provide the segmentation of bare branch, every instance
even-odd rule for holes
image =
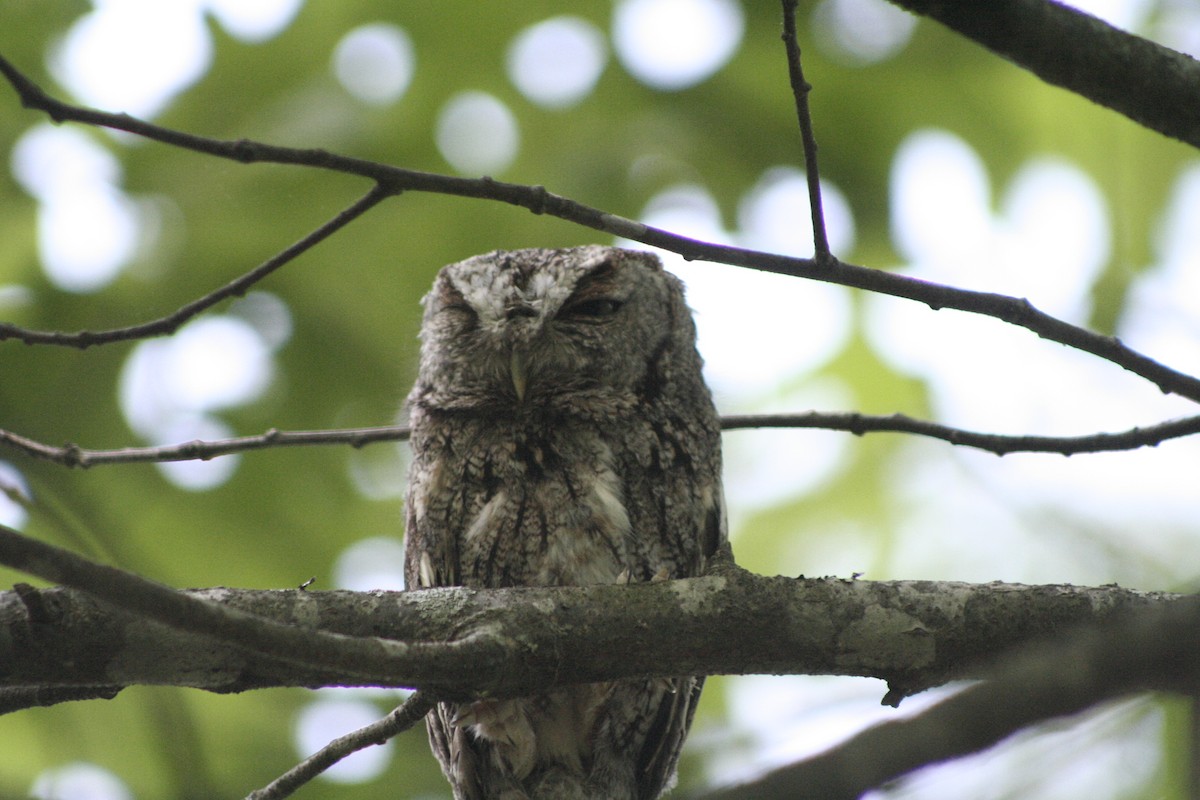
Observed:
[[[1043,0],[994,0],[984,3],[968,0],[891,0],[895,4],[935,20],[1051,83],[1112,109],[1147,128],[1200,148],[1200,63],[1186,55],[1117,28],[1065,4]]]
[[[410,696],[406,701],[380,720],[336,739],[289,771],[266,786],[249,794],[245,800],[279,800],[290,796],[301,787],[341,760],[353,753],[373,745],[380,745],[421,721],[435,703],[425,693],[417,692]]]
[[[106,450],[86,449],[74,444],[59,446],[48,445],[0,428],[0,443],[27,455],[71,467],[87,468],[100,465],[197,460],[208,460],[227,454],[278,447],[347,444],[356,449],[375,442],[408,440],[409,428],[397,426],[380,426],[363,428],[310,431],[282,431],[273,428],[257,435],[209,441],[196,440],[177,444],[153,447],[134,447]]]
[[[1103,432],[1078,436],[1005,435],[971,431],[899,414],[880,416],[851,413],[813,412],[802,413],[724,416],[721,421],[723,430],[759,429],[763,428],[840,430],[859,436],[877,432],[910,433],[1002,455],[1020,452],[1070,455],[1133,450],[1200,433],[1200,416],[1192,416],[1113,433]],[[0,428],[0,444],[32,457],[71,467],[87,468],[102,465],[196,460],[207,460],[227,454],[281,447],[331,445],[349,445],[357,449],[373,443],[407,441],[410,429],[401,425],[359,428],[309,431],[282,431],[272,428],[262,434],[209,441],[194,441],[155,447],[132,447],[107,450],[83,448],[73,443],[55,447]]]
[[[1200,402],[1200,379],[1170,368],[1130,348],[1114,337],[1104,336],[1070,324],[1036,309],[1027,299],[945,286],[885,271],[834,261],[824,262],[699,241],[596,209],[551,193],[543,187],[504,183],[487,178],[469,179],[409,170],[320,150],[288,148],[244,140],[224,141],[183,133],[132,118],[69,105],[53,99],[0,56],[0,72],[8,78],[27,107],[43,110],[57,121],[69,120],[123,130],[176,146],[245,163],[266,162],[307,166],[371,178],[384,192],[425,191],[508,203],[679,254],[689,260],[705,260],[842,285],[922,302],[934,309],[950,308],[995,318],[1031,331],[1041,337],[1098,356],[1152,382],[1162,390]],[[13,334],[0,327],[0,336]]]
[[[782,0],[783,10],[783,39],[786,51],[790,82],[794,100],[803,147],[814,245],[815,259],[819,264],[830,260],[831,254],[824,217],[817,156],[818,151],[807,98],[813,87],[804,79],[795,23],[797,0]]]
[[[394,193],[377,184],[372,190],[334,217],[298,241],[268,259],[240,277],[160,318],[135,325],[103,331],[82,331],[75,333],[27,330],[7,323],[0,323],[0,340],[16,339],[28,344],[48,344],[69,346],[83,349],[94,345],[169,335],[186,322],[224,299],[244,295],[248,288],[332,235]]]
[[[1156,446],[1166,441],[1200,433],[1200,416],[1192,416],[1113,433],[1105,432],[1076,436],[1003,435],[971,431],[899,414],[876,416],[853,413],[808,412],[803,414],[728,416],[722,418],[722,428],[727,429],[762,428],[813,428],[845,431],[858,435],[874,432],[908,433],[945,441],[951,444],[984,450],[999,456],[1020,452],[1070,455],[1131,450]]]

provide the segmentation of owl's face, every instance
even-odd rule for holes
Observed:
[[[560,250],[538,249],[492,252],[444,267],[425,302],[419,386],[423,402],[445,408],[512,406],[516,408],[562,407],[564,398],[584,396],[611,406],[610,411],[631,407],[663,381],[657,367],[684,327],[682,343],[691,348],[692,328],[679,281],[665,272],[652,254],[598,246]]]

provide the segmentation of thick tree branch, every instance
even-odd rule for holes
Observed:
[[[443,698],[518,696],[569,683],[688,674],[809,673],[873,676],[890,682],[885,703],[955,678],[988,677],[996,679],[909,722],[870,732],[794,774],[774,773],[741,797],[848,797],[919,765],[982,747],[1033,721],[1076,711],[1109,697],[1142,689],[1191,690],[1200,682],[1200,604],[1195,598],[1103,588],[772,578],[751,575],[722,557],[707,577],[636,585],[478,590],[455,588],[395,593],[209,590],[179,593],[0,528],[0,563],[86,587],[86,591],[24,587],[0,595],[0,705],[13,710],[37,691],[62,700],[111,695],[130,683],[162,683],[231,692],[267,686],[353,684],[420,686]],[[1064,644],[1047,644],[998,670],[987,665],[996,653],[1061,637],[1063,629],[1086,627]],[[296,779],[379,733],[375,727],[328,750],[295,774]],[[819,792],[795,795],[796,781]],[[337,657],[326,652],[331,644],[344,649]],[[405,725],[413,714],[398,713]]]
[[[20,571],[85,591],[124,610],[182,631],[213,638],[247,651],[297,665],[316,667],[371,683],[408,684],[407,679],[397,677],[391,668],[410,655],[435,675],[441,667],[437,662],[450,654],[443,645],[429,650],[422,642],[409,644],[373,636],[353,637],[313,630],[302,630],[294,625],[280,623],[207,599],[179,592],[134,574],[96,563],[66,550],[34,540],[0,524],[0,563]],[[19,601],[28,611],[31,624],[40,624],[46,607],[31,599],[39,596],[27,590],[15,593]],[[491,642],[475,640],[469,635],[451,645],[450,650],[465,646],[486,652]],[[104,684],[110,681],[98,680],[89,684]]]
[[[315,149],[296,149],[243,140],[225,141],[187,134],[125,116],[70,105],[52,98],[1,56],[0,71],[11,82],[26,107],[42,110],[57,122],[69,120],[121,130],[180,147],[245,163],[262,162],[299,165],[357,175],[373,180],[380,192],[424,191],[504,202],[682,255],[685,259],[710,261],[838,284],[921,302],[935,309],[950,308],[995,318],[1031,331],[1041,337],[1098,356],[1156,384],[1161,390],[1200,402],[1200,379],[1170,368],[1108,336],[1104,336],[1070,324],[1038,310],[1027,299],[950,287],[897,274],[827,259],[818,261],[699,241],[596,209],[551,193],[543,187],[504,183],[489,178],[469,179],[410,170]],[[14,326],[0,326],[0,340],[21,337],[28,332]],[[65,340],[61,343],[82,346],[80,340]]]
[[[1177,602],[1122,615],[1109,624],[1076,631],[1064,640],[1032,647],[1008,657],[987,672],[989,678],[911,718],[876,725],[822,755],[782,768],[752,782],[704,795],[705,800],[850,799],[918,767],[978,751],[1038,721],[1079,713],[1102,701],[1142,689],[1155,688],[1195,694],[1200,673],[1200,650],[1195,639],[1200,621],[1200,599],[1192,595]]]
[[[125,593],[100,602],[87,593],[61,588],[0,593],[0,688],[52,688],[171,684],[227,693],[270,686],[375,685],[417,687],[450,697],[522,695],[553,685],[628,677],[666,677],[683,674],[832,674],[876,677],[890,681],[889,702],[948,680],[981,676],[982,665],[995,653],[1074,625],[1096,623],[1124,610],[1174,603],[1177,597],[1108,587],[1098,588],[761,577],[725,564],[706,577],[650,584],[489,590],[454,588],[409,592],[318,592],[215,589],[181,592],[148,608]],[[217,609],[223,617],[255,620],[254,635],[277,637],[276,628],[290,631],[284,641],[246,641],[242,629],[227,630],[173,609],[193,606]],[[62,551],[41,552],[39,571],[71,576],[79,569],[56,566]],[[15,567],[9,535],[0,530],[0,561]],[[330,641],[345,646],[337,664],[323,650]]]
[[[1186,55],[1114,27],[1079,10],[1049,0],[891,0],[897,5],[935,20],[1013,62],[1051,84],[1059,86],[1113,110],[1150,129],[1200,148],[1200,62]]]

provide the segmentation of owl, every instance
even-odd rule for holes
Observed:
[[[681,284],[652,254],[600,246],[497,251],[445,266],[424,301],[419,376],[408,399],[413,455],[406,505],[405,575],[408,588],[554,586],[632,583],[698,575],[726,537],[718,418],[701,372],[694,327]],[[656,799],[674,783],[676,763],[701,690],[701,677],[620,681],[564,687],[526,698],[438,705],[426,720],[432,747],[459,800]]]

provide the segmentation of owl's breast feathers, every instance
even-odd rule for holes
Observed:
[[[410,543],[423,548],[427,567],[410,578],[415,586],[458,584],[491,587],[522,585],[581,585],[614,582],[623,572],[636,582],[660,573],[678,577],[696,574],[723,534],[720,490],[709,465],[694,463],[675,437],[683,434],[668,424],[649,426],[635,419],[614,420],[607,432],[593,422],[558,419],[552,424],[516,423],[451,414],[437,426],[432,440],[424,444],[412,470],[409,501]]]

